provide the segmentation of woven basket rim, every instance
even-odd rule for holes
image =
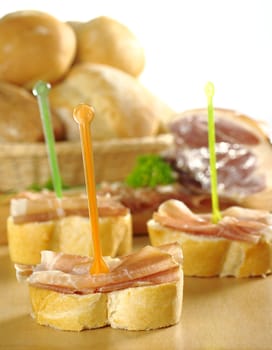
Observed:
[[[148,149],[154,147],[171,145],[173,138],[171,134],[160,134],[162,135],[127,139],[116,139],[104,141],[94,141],[93,144],[94,151],[114,153],[119,152],[128,153],[137,149]],[[0,158],[13,158],[28,156],[43,156],[47,154],[47,149],[45,143],[4,143],[0,145]],[[75,154],[81,153],[80,141],[61,141],[55,143],[55,149],[58,154],[68,153]]]

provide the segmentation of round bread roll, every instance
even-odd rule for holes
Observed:
[[[134,76],[138,76],[144,70],[145,60],[144,50],[136,36],[124,25],[109,17],[101,16],[87,22],[79,24],[78,22],[69,22],[74,29],[77,37],[77,49],[76,62],[86,62],[106,64],[120,69]]]
[[[128,138],[150,136],[156,135],[160,129],[163,120],[169,119],[173,112],[168,106],[159,99],[151,94],[137,79],[120,70],[107,65],[86,63],[82,63],[73,66],[69,73],[63,81],[52,88],[49,96],[52,109],[62,118],[66,126],[67,139],[71,140],[75,140],[79,139],[79,135],[78,126],[75,122],[72,116],[74,107],[80,103],[84,103],[92,105],[95,109],[95,117],[92,123],[93,138],[97,140],[104,140],[116,138]]]
[[[62,22],[48,14],[37,11],[19,11],[6,15],[0,19],[0,79],[9,82],[29,88],[32,88],[37,80],[45,80],[52,83],[57,81],[65,75],[73,62],[76,51],[76,37],[74,32],[68,24]]]
[[[0,82],[0,142],[37,142],[45,140],[37,102],[34,96],[30,92],[23,88],[18,86],[3,82]],[[52,125],[56,140],[63,140],[65,136],[65,132],[64,125],[58,117],[52,113]]]

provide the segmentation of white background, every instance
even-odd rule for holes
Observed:
[[[87,21],[100,15],[107,15],[127,25],[138,37],[145,49],[146,55],[146,67],[140,78],[144,85],[165,101],[177,111],[181,111],[186,109],[206,106],[206,98],[204,92],[204,86],[207,81],[212,81],[215,86],[214,106],[235,109],[257,119],[267,121],[272,124],[272,0],[146,0],[76,0],[72,1],[48,0],[29,1],[25,0],[1,0],[0,17],[11,11],[27,9],[35,9],[47,12],[62,20],[74,20]]]

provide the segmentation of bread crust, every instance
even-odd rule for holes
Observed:
[[[138,39],[136,37],[125,25],[111,18],[105,16],[101,16],[86,22],[70,22],[69,24],[74,28],[77,39],[77,47],[76,62],[81,62],[100,63],[112,66],[124,71],[129,74],[136,77],[143,71],[145,64],[145,55],[144,50]]]
[[[30,295],[33,313],[32,314],[38,324],[53,327],[61,330],[80,331],[86,329],[92,329],[109,325],[114,328],[130,330],[144,330],[153,329],[170,326],[179,322],[181,316],[183,295],[183,275],[181,267],[180,269],[180,278],[178,282],[174,282],[142,287],[128,288],[123,290],[106,293],[96,293],[84,295],[74,294],[65,294],[34,286],[30,286]]]
[[[32,314],[38,324],[52,327],[58,329],[63,330],[78,331],[86,329],[99,328],[108,325],[107,316],[107,294],[97,293],[85,295],[69,294],[65,294],[31,286],[29,288],[30,292],[30,296],[33,313]]]
[[[185,276],[196,276],[207,277],[218,276],[222,277],[227,276],[241,277],[260,276],[268,274],[272,272],[272,242],[263,240],[256,244],[248,242],[236,241],[218,237],[211,237],[189,234],[163,226],[152,219],[147,222],[149,237],[152,245],[156,246],[171,242],[178,242],[182,247],[184,258],[184,263],[183,268]]]
[[[180,281],[146,287],[131,288],[109,293],[108,300],[108,312],[109,322],[112,328],[118,328],[130,330],[148,330],[160,328],[175,324],[179,321],[181,314],[182,306],[183,276],[181,271]]]
[[[76,216],[70,216],[54,221],[39,222],[20,224],[15,224],[11,215],[7,221],[7,228],[9,252],[11,260],[17,264],[34,265],[40,263],[40,254],[41,250],[51,250],[80,255],[93,255],[92,248],[89,219],[84,217]],[[123,216],[105,217],[99,218],[99,224],[101,244],[103,255],[113,256],[126,254],[130,252],[132,248],[132,229],[131,216],[130,213]]]
[[[31,89],[37,80],[44,80],[52,83],[61,79],[68,71],[74,59],[76,52],[76,37],[74,32],[69,25],[61,21],[46,13],[38,11],[19,11],[8,14],[0,19],[0,79],[6,81]]]
[[[38,106],[36,99],[30,92],[23,88],[6,82],[0,82],[0,143],[5,142],[39,142],[44,140],[44,136],[43,129]],[[52,125],[54,136],[57,142],[65,138],[65,132],[64,125],[58,116],[52,113]]]
[[[36,222],[22,225],[18,225],[14,224],[12,217],[8,217],[7,222],[7,231],[9,254],[12,262],[21,264],[34,265],[40,262],[40,252],[49,248],[50,244],[53,234],[54,226],[54,222],[50,221],[41,223]]]

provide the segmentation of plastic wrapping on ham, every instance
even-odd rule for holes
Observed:
[[[43,251],[41,257],[41,262],[34,270],[28,279],[29,284],[65,293],[73,293],[84,294],[98,292],[108,292],[133,287],[158,284],[176,281],[179,279],[179,269],[182,262],[182,253],[181,248],[176,242],[159,247],[147,246],[135,253],[118,258],[104,258],[109,268],[109,273],[93,274],[89,273],[92,262],[92,258],[49,251]]]
[[[216,144],[215,148],[217,157],[218,181],[218,191],[222,194],[245,196],[245,195],[263,191],[266,185],[265,174],[257,173],[258,164],[257,157],[252,152],[237,144],[232,145],[224,142]],[[179,175],[179,181],[185,186],[193,191],[209,193],[210,189],[209,156],[208,148],[202,147],[195,149],[188,148],[175,150],[174,157],[173,166]],[[173,154],[171,158],[173,159]]]
[[[247,206],[257,207],[255,202],[246,197],[255,194],[270,191],[272,188],[272,147],[269,140],[257,122],[245,116],[230,110],[215,109],[214,113],[215,119],[218,190],[220,196],[225,196],[235,200],[242,205],[246,203]],[[175,143],[175,147],[164,155],[165,158],[178,173],[179,181],[192,193],[210,193],[209,155],[208,144],[207,111],[204,109],[197,109],[183,113],[175,118],[169,127],[174,136]],[[259,197],[259,204],[261,208],[272,208],[264,203]],[[269,192],[269,206],[271,203],[272,193]]]
[[[261,240],[272,239],[272,215],[268,211],[251,209],[247,209],[239,207],[231,207],[221,212],[223,218],[217,223],[212,223],[210,214],[203,214],[199,215],[195,214],[182,202],[175,200],[168,200],[161,205],[156,213],[153,214],[153,219],[163,226],[171,228],[178,231],[194,235],[226,238],[226,239],[257,243]]]

